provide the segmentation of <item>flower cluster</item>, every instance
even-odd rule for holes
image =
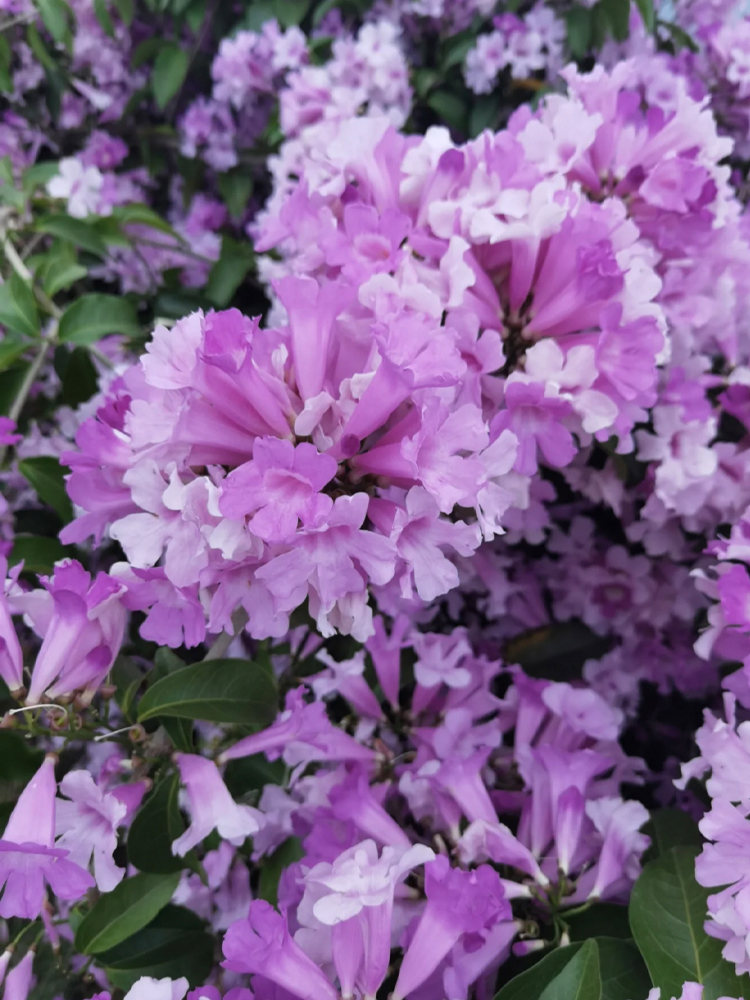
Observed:
[[[750,971],[750,756],[750,188],[750,15],[739,0],[690,0],[674,5],[443,0],[205,4],[180,0],[0,0],[0,332],[0,982],[5,1000],[343,1000],[475,1000],[515,991],[554,996],[681,997],[743,996]]]

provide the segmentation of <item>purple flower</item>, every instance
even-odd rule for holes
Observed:
[[[333,507],[333,500],[319,491],[336,475],[337,462],[329,456],[319,453],[313,445],[304,443],[294,447],[291,442],[272,438],[256,438],[253,448],[253,460],[232,471],[222,485],[219,507],[224,515],[237,519],[253,514],[247,526],[253,533],[267,542],[285,542],[295,533],[299,520],[305,525],[312,525],[325,519]]]
[[[289,932],[286,921],[271,905],[262,900],[253,900],[247,918],[231,925],[223,940],[224,967],[233,971],[262,976],[294,996],[307,1000],[337,1000],[338,992],[319,968],[294,941]]]
[[[50,699],[80,690],[84,698],[90,700],[113,663],[122,643],[127,615],[120,600],[125,588],[107,573],[99,573],[93,581],[78,561],[64,560],[57,564],[53,576],[40,578],[44,590],[13,594],[13,608],[25,613],[32,626],[44,638],[33,670],[27,700],[31,704],[38,702],[45,695]]]
[[[115,865],[113,855],[118,843],[117,829],[125,820],[128,809],[114,794],[105,792],[95,784],[91,774],[86,770],[70,771],[60,783],[60,790],[66,799],[57,801],[56,816],[56,847],[67,849],[68,860],[87,870],[93,855],[96,883],[101,892],[110,892],[125,876],[125,870]]]
[[[190,805],[191,826],[172,844],[172,853],[182,857],[216,828],[220,836],[235,845],[239,845],[249,836],[253,836],[260,828],[263,817],[258,811],[248,806],[236,804],[229,793],[215,764],[211,761],[197,755],[178,753],[175,757],[182,780],[187,789]]]
[[[48,883],[53,893],[63,900],[78,900],[94,883],[94,879],[79,865],[67,859],[69,851],[54,847],[56,782],[54,774],[55,758],[47,755],[39,770],[24,789],[10,816],[0,843],[0,887],[4,888],[0,904],[0,916],[8,919],[15,916],[30,920],[37,919],[45,900],[44,885]]]
[[[482,865],[469,873],[452,867],[447,857],[440,855],[425,866],[425,889],[427,903],[404,955],[393,995],[396,999],[409,996],[430,976],[463,935],[476,935],[489,930],[499,921],[512,919],[510,903],[505,898],[498,873],[488,865]]]

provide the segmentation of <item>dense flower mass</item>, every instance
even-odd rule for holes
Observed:
[[[585,1000],[718,1000],[748,995],[750,948],[750,13],[744,0],[523,0],[254,0],[208,5],[199,0],[0,0],[0,986],[4,1000],[462,1000],[569,997]]]

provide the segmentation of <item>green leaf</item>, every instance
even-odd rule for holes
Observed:
[[[140,335],[141,331],[135,310],[128,300],[117,296],[101,294],[91,294],[82,297],[71,304],[64,312],[59,325],[59,341],[84,346],[91,345],[109,334],[118,333],[132,337]]]
[[[93,0],[93,8],[98,21],[105,33],[111,38],[115,38],[115,32],[113,23],[106,4],[105,0]]]
[[[16,535],[9,558],[9,565],[15,565],[23,560],[25,572],[40,574],[52,573],[55,563],[74,554],[75,550],[64,546],[55,538],[32,535]]]
[[[143,65],[155,56],[161,49],[165,43],[163,38],[155,35],[146,39],[135,48],[131,57],[131,68],[136,69]]]
[[[558,948],[548,954],[530,968],[517,976],[504,985],[496,996],[494,1000],[537,1000],[546,988],[565,968],[583,947],[583,943],[575,943],[562,948]]]
[[[220,193],[232,218],[237,220],[241,219],[247,208],[253,189],[253,179],[247,168],[241,167],[219,175],[218,184]]]
[[[445,71],[452,67],[463,63],[468,53],[476,44],[476,34],[471,30],[467,30],[456,35],[447,40],[445,44],[445,54],[442,60],[442,69]]]
[[[180,871],[185,865],[183,859],[172,855],[171,845],[184,831],[185,827],[179,809],[178,798],[180,786],[179,774],[173,773],[158,784],[149,795],[138,811],[129,830],[127,844],[129,861],[142,872],[153,873],[168,873]]]
[[[30,346],[28,341],[20,338],[14,334],[7,334],[0,342],[0,373],[12,365]]]
[[[44,291],[51,298],[88,275],[87,269],[73,260],[68,259],[60,255],[47,259],[41,278]]]
[[[157,213],[147,205],[140,203],[131,203],[113,209],[112,216],[124,226],[130,224],[146,225],[158,231],[174,235],[174,228]]]
[[[167,104],[179,91],[185,79],[190,61],[189,53],[177,44],[170,44],[165,46],[160,50],[155,62],[151,82],[152,88],[158,107],[163,110]]]
[[[36,0],[44,25],[57,43],[62,44],[67,44],[70,38],[69,17],[71,13],[69,6],[62,0]]]
[[[594,939],[588,939],[556,977],[547,985],[539,996],[539,1000],[601,1000],[602,992],[598,947]]]
[[[450,128],[462,133],[466,128],[467,108],[465,101],[453,91],[445,89],[441,89],[431,93],[426,103]]]
[[[628,38],[629,32],[630,0],[600,0],[599,7],[601,11],[604,15],[609,28],[616,41],[624,41]]]
[[[13,272],[8,281],[0,286],[0,323],[9,329],[28,337],[36,337],[40,329],[40,320],[33,294],[28,284],[17,274]]]
[[[722,958],[722,942],[707,935],[704,930],[709,892],[696,883],[694,870],[697,847],[679,846],[669,850],[645,866],[632,891],[629,910],[631,927],[635,940],[648,968],[654,986],[660,987],[664,997],[679,996],[684,982],[694,981],[704,985],[703,1000],[716,1000],[720,997],[750,997],[750,978],[736,976],[733,966]]]
[[[9,42],[5,34],[0,35],[0,90],[9,91],[13,91],[13,82],[10,73],[10,69],[12,61],[12,54]]]
[[[269,761],[264,754],[257,754],[246,757],[229,761],[225,770],[224,779],[228,789],[233,798],[238,799],[249,792],[260,790],[268,784],[282,785],[286,774],[286,766],[282,760]]]
[[[283,842],[271,856],[264,859],[261,870],[258,891],[258,897],[276,906],[278,901],[278,885],[282,872],[296,861],[304,857],[304,851],[298,838],[290,837]]]
[[[46,216],[38,220],[36,224],[36,231],[56,236],[99,256],[104,257],[107,251],[106,244],[91,224],[64,214]]]
[[[636,946],[632,941],[603,937],[597,937],[596,942],[598,947],[601,981],[601,1000],[633,1000],[633,998],[646,998],[652,985],[647,968]]]
[[[34,775],[42,763],[44,755],[42,751],[29,745],[20,734],[7,730],[0,730],[0,781],[4,784],[26,784]]]
[[[592,16],[589,10],[575,5],[566,15],[568,45],[574,58],[581,59],[587,54],[591,42],[592,32]]]
[[[664,854],[673,847],[682,846],[688,846],[701,847],[703,840],[696,822],[691,816],[681,810],[664,808],[653,812],[649,821],[643,828],[643,832],[651,838],[651,844],[644,856],[644,861],[650,860]]]
[[[39,456],[21,460],[18,464],[19,470],[36,492],[40,500],[52,507],[58,514],[63,522],[67,524],[73,517],[73,508],[66,491],[64,476],[71,471],[61,465],[57,458],[50,456]]]
[[[627,906],[608,902],[599,902],[568,919],[563,912],[562,917],[568,926],[571,941],[583,941],[589,938],[605,935],[609,938],[626,939],[631,937]]]
[[[252,252],[248,246],[225,236],[222,241],[221,256],[211,269],[206,287],[206,294],[211,303],[218,308],[224,308],[229,305],[235,293],[253,267],[254,259]]]
[[[653,0],[634,0],[639,11],[647,31],[652,33],[655,29],[655,13]]]
[[[193,734],[194,728],[192,720],[183,719],[171,717],[165,717],[161,723],[177,751],[187,753],[194,753],[194,747]]]
[[[580,678],[583,665],[589,659],[602,657],[609,649],[611,644],[607,639],[597,635],[580,620],[575,619],[529,630],[516,636],[507,643],[504,652],[506,662],[520,664],[530,676],[562,681],[568,681]]]
[[[24,190],[27,194],[31,194],[37,188],[45,185],[55,176],[59,173],[59,162],[54,160],[50,160],[31,165],[23,172],[22,181]]]
[[[471,111],[469,119],[469,136],[473,139],[486,129],[494,129],[497,125],[500,109],[500,100],[498,95],[491,94],[478,97]]]
[[[113,0],[114,5],[117,10],[122,21],[128,28],[132,24],[134,17],[135,10],[134,5],[134,0]]]
[[[125,879],[112,891],[100,897],[81,923],[75,935],[75,948],[84,954],[95,955],[112,949],[146,926],[169,902],[180,880],[180,872],[168,874],[140,874]]]
[[[138,718],[142,722],[162,715],[221,723],[236,723],[268,725],[276,716],[277,694],[273,680],[252,662],[238,659],[216,659],[191,665],[158,681],[146,691],[139,704]]]
[[[189,910],[169,903],[147,926],[117,946],[97,956],[97,965],[104,967],[111,982],[126,992],[140,976],[179,978],[185,976],[192,987],[202,985],[210,974],[213,963],[214,939],[206,932],[204,922]]]
[[[53,73],[57,72],[57,66],[55,60],[48,51],[40,36],[36,25],[33,23],[27,27],[27,41],[33,53],[39,62],[48,72]]]
[[[274,14],[282,27],[286,28],[300,24],[310,7],[310,0],[274,0],[273,4]]]
[[[65,405],[74,408],[87,401],[98,391],[98,377],[87,348],[77,347],[68,353],[64,348],[58,348],[59,352],[65,351],[66,355],[64,363],[58,367],[56,354],[55,365],[62,382],[62,399]]]

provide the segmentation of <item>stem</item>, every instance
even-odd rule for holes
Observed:
[[[0,24],[0,34],[8,30],[17,25],[30,23],[35,20],[36,14],[23,14],[12,18]]]
[[[46,360],[50,350],[56,343],[59,326],[58,322],[63,312],[42,292],[34,288],[35,296],[53,317],[46,334],[42,336],[40,345],[35,356],[29,366],[8,412],[10,419],[17,422],[32,388]],[[3,241],[3,249],[6,257],[14,271],[25,281],[33,283],[33,276],[7,236]],[[0,448],[0,467],[5,459],[7,446]]]

